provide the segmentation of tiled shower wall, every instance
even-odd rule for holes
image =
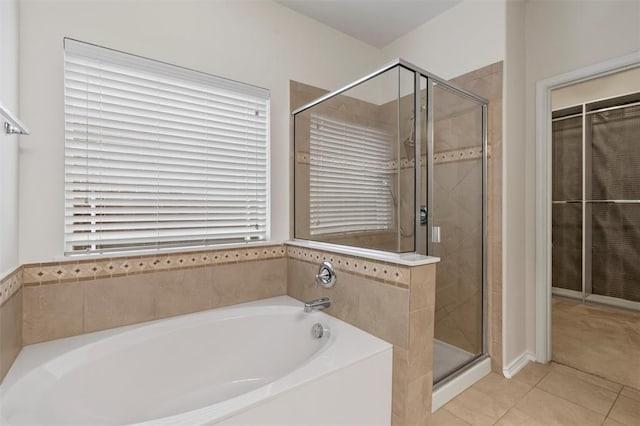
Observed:
[[[460,148],[463,144],[453,144],[451,149],[447,149],[446,139],[457,140],[474,130],[476,124],[470,114],[469,124],[458,116],[435,124],[441,146],[436,146],[435,167],[441,178],[447,180],[446,185],[439,186],[438,211],[443,218],[466,214],[467,219],[446,230],[447,236],[439,248],[443,261],[438,267],[435,334],[437,338],[471,352],[480,352],[483,325],[478,322],[482,308],[481,285],[481,257],[477,246],[464,248],[464,242],[471,235],[479,235],[481,211],[461,212],[461,200],[476,199],[480,194],[478,185],[474,185],[481,177],[481,152],[471,147]],[[488,99],[488,236],[487,247],[488,315],[488,351],[492,358],[492,366],[495,371],[502,372],[502,84],[503,78],[502,61],[455,78],[453,82],[472,92]],[[291,82],[291,108],[293,109],[326,93],[326,91],[296,82]],[[383,240],[379,234],[345,236],[339,243],[369,246],[374,246],[374,239]],[[413,107],[413,96],[405,96],[400,99],[400,124],[409,125]],[[400,163],[407,162],[407,167],[399,167],[395,177],[413,179],[413,168],[406,152],[400,149]],[[398,109],[398,100],[388,102],[378,108],[381,116],[396,116]],[[400,216],[413,218],[413,201],[405,204],[401,194],[397,198],[402,206],[410,206],[406,209],[400,208]],[[456,253],[455,261],[448,264],[446,254],[449,250]],[[308,216],[307,211],[295,211],[298,219]],[[421,141],[426,138],[426,125],[422,123]],[[453,109],[439,103],[436,108]],[[412,233],[402,240],[414,240]],[[426,157],[422,156],[421,162],[426,165]],[[460,265],[459,258],[467,259]],[[460,251],[467,254],[459,257]],[[447,101],[441,97],[441,103]]]
[[[20,267],[0,280],[0,381],[9,369],[22,347],[22,268]]]
[[[488,178],[487,190],[488,224],[487,258],[488,312],[488,349],[492,362],[492,369],[501,374],[502,370],[502,145],[502,106],[503,62],[501,61],[455,78],[451,81],[471,92],[481,96],[488,100]],[[457,328],[464,331],[464,309],[460,309],[456,318]],[[436,313],[436,333],[443,332],[443,327],[438,326],[438,314]],[[436,300],[436,312],[438,311],[438,294]]]
[[[309,236],[309,127],[308,118],[303,114],[298,114],[295,139],[297,144],[292,160],[295,164],[295,181],[297,185],[295,196],[291,196],[291,206],[295,204],[295,237],[299,238],[388,251],[413,251],[413,196],[410,203],[404,198],[404,194],[413,194],[413,176],[410,180],[396,181],[402,177],[402,168],[392,166],[397,164],[395,156],[390,162],[389,179],[394,183],[390,185],[395,207],[400,210],[400,215],[394,215],[394,224],[389,231],[369,231]],[[345,95],[340,95],[313,108],[314,112],[346,122],[383,131],[389,134],[390,144],[396,144],[398,131],[396,106],[398,102],[390,102],[380,105]],[[325,90],[290,80],[290,107],[292,111],[301,106],[327,93]],[[398,216],[402,225],[400,234],[410,234],[399,239],[398,232]],[[390,146],[389,153],[398,153],[397,146]],[[398,185],[404,190],[396,194]],[[401,131],[406,132],[409,127],[405,125]],[[293,182],[290,193],[294,194]],[[294,149],[292,137],[291,153]],[[406,220],[410,215],[410,221]]]

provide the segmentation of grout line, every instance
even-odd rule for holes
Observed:
[[[532,388],[534,388],[538,386],[551,372],[552,368],[550,365],[552,363],[547,363],[549,364],[549,368],[547,372],[540,377],[532,386]],[[544,363],[543,365],[545,365]]]
[[[622,386],[618,392],[606,415],[605,414],[605,419],[603,420],[603,424],[609,416],[620,396],[624,388],[624,386]]]
[[[450,410],[446,409],[444,406],[439,409],[435,411],[445,410],[446,411],[451,415],[457,419],[463,422],[467,425],[471,426],[471,423],[470,423],[458,416]],[[434,413],[433,413],[431,414],[436,414]]]
[[[511,406],[507,409],[507,411],[494,422],[494,426],[496,424],[512,410],[515,409],[519,402],[520,402],[525,399],[528,394],[535,388],[536,388],[537,384],[535,385],[530,387],[530,389],[520,398]],[[519,383],[524,383],[522,382],[521,382]]]
[[[589,375],[606,381],[612,383],[619,385],[623,388],[627,385],[619,383],[600,375],[592,373],[558,361],[552,359],[550,363],[555,363],[580,372]],[[592,384],[606,390],[613,392],[613,391],[606,388],[605,387],[588,382],[579,377],[573,377],[584,382]],[[567,376],[559,372],[557,373],[565,376]]]
[[[605,415],[595,411],[590,408],[585,407],[573,401],[567,399],[561,396],[559,396],[546,390],[541,389],[537,387],[535,388],[542,392],[543,392],[555,398],[560,399],[576,406],[582,409],[582,410],[586,410],[599,416],[605,416],[604,419],[606,419]]]

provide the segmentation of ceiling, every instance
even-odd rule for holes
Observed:
[[[381,48],[457,4],[463,0],[276,0],[281,4],[288,8],[321,22],[338,30],[377,48]]]

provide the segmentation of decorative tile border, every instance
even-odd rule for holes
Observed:
[[[434,155],[434,164],[438,164],[477,159],[482,158],[482,146],[474,146],[460,149],[437,152]],[[372,168],[376,168],[393,173],[398,167],[398,160],[392,160],[385,162],[363,162],[362,165]],[[296,162],[300,164],[311,164],[311,154],[304,152],[296,152]],[[410,168],[414,167],[415,161],[411,159],[404,158],[399,161],[399,165],[401,169]],[[339,160],[323,159],[323,162],[328,163],[343,164],[346,162]],[[426,155],[423,155],[420,162],[423,166],[426,162]],[[487,147],[487,157],[491,158],[491,152],[490,147]]]
[[[483,151],[481,146],[473,146],[475,147],[470,147],[456,150],[452,150],[439,152],[434,154],[434,164],[438,164],[454,162],[482,158]],[[490,152],[488,150],[488,155]]]
[[[0,307],[6,302],[21,288],[23,284],[23,280],[22,267],[18,267],[18,268],[9,274],[0,281]]]
[[[200,267],[214,265],[280,258],[287,256],[283,245],[270,245],[231,249],[216,249],[203,251],[139,256],[128,256],[87,260],[75,260],[53,263],[32,264],[24,265],[23,278],[25,286],[33,286],[78,281],[137,274],[160,271],[165,271]]]
[[[326,251],[296,247],[286,247],[281,244],[230,249],[216,249],[204,251],[138,256],[128,256],[83,260],[72,260],[60,262],[25,265],[2,282],[0,301],[10,297],[9,290],[14,293],[20,285],[34,286],[72,282],[153,272],[175,270],[234,263],[289,257],[307,262],[318,263],[323,260],[330,260],[337,269],[403,288],[409,288],[410,276],[410,267],[353,256],[338,254]],[[9,277],[13,277],[13,281],[9,282]]]
[[[336,269],[373,279],[398,287],[408,289],[410,280],[410,268],[405,266],[376,261],[374,260],[324,251],[320,250],[289,246],[287,249],[287,254],[289,258],[304,261],[310,263],[318,264],[324,260],[331,261]]]

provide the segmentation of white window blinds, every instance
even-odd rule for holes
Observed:
[[[109,252],[140,249],[207,245],[217,243],[268,239],[268,174],[269,94],[266,90],[151,60],[71,40],[65,39],[65,252],[69,254],[84,252]]]
[[[392,154],[389,134],[381,130],[342,121],[312,113],[310,119],[310,235],[391,229],[393,222],[393,201],[391,191],[391,166]]]

